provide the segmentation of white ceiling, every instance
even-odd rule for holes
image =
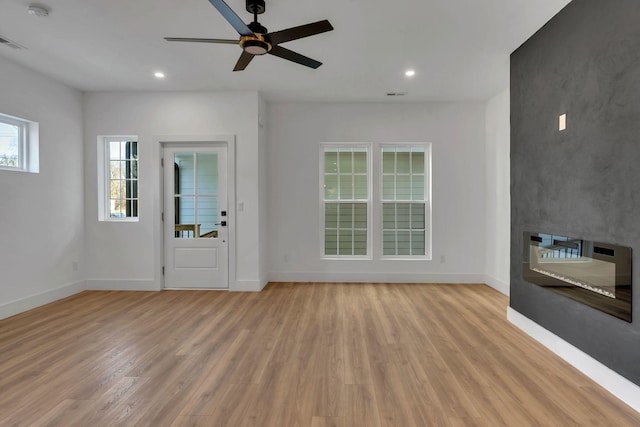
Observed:
[[[237,34],[207,0],[41,0],[51,10],[48,17],[40,18],[27,14],[28,0],[0,0],[0,35],[26,47],[19,51],[0,45],[0,55],[39,71],[83,91],[214,90],[258,90],[270,101],[298,101],[365,102],[390,100],[386,92],[408,92],[402,101],[483,101],[508,87],[508,55],[567,4],[566,0],[266,0],[267,12],[258,19],[270,32],[327,18],[333,25],[334,31],[287,43],[283,46],[323,62],[319,69],[313,70],[270,55],[255,58],[244,72],[231,72],[241,51],[239,46],[166,42],[162,37],[237,38]],[[226,0],[232,9],[247,22],[253,19],[245,10],[245,0]],[[163,70],[167,76],[162,82],[152,77],[155,70]],[[416,76],[408,80],[403,74],[406,68],[416,69]]]

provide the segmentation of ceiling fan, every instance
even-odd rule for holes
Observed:
[[[333,27],[328,20],[324,20],[279,31],[269,33],[267,29],[258,22],[257,15],[265,12],[265,0],[246,0],[246,10],[254,15],[254,21],[246,25],[237,14],[222,0],[208,0],[234,28],[240,35],[239,40],[223,39],[187,38],[165,37],[166,41],[211,43],[220,44],[239,44],[243,51],[235,66],[233,71],[239,71],[244,70],[256,55],[270,54],[314,69],[318,68],[322,63],[293,51],[280,46],[280,44],[286,42],[314,35],[333,30]]]

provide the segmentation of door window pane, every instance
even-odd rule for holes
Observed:
[[[218,236],[218,198],[217,196],[201,196],[196,198],[197,214],[200,232],[197,237],[204,238],[217,238]]]
[[[176,238],[217,238],[219,226],[218,163],[218,153],[186,152],[184,153],[175,153],[174,157],[175,215]]]
[[[217,169],[218,165],[217,153],[196,153],[197,175],[197,189],[196,194],[218,195],[218,173]]]
[[[179,211],[177,211],[175,221],[175,238],[195,238],[199,230],[197,230],[195,219],[196,210],[195,205],[195,196],[183,196],[175,195],[176,200],[175,205],[179,207]]]

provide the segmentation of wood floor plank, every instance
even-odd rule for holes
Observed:
[[[313,417],[311,423],[311,427],[350,427],[354,425],[352,424],[350,425],[346,424],[346,420],[341,417]]]
[[[126,292],[106,291],[85,292],[0,321],[0,426],[164,426],[293,427],[558,426],[639,426],[640,415],[507,321],[505,316],[508,299],[487,286],[454,284],[387,284],[273,283],[260,293],[236,293],[201,291]]]
[[[217,425],[211,417],[207,416],[178,416],[173,422],[170,427],[211,427]]]
[[[375,389],[373,384],[348,384],[343,387],[343,398],[345,399],[344,410],[344,416],[347,426],[354,427],[381,427],[378,403],[376,399]]]

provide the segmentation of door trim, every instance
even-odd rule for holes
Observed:
[[[164,224],[161,217],[164,209],[164,168],[160,166],[165,147],[198,146],[225,146],[227,150],[227,173],[228,225],[228,291],[236,291],[237,283],[237,263],[236,256],[237,234],[236,224],[237,218],[236,211],[235,152],[235,135],[160,135],[155,137],[156,162],[158,170],[157,202],[153,204],[158,207],[157,213],[154,217],[154,234],[160,244],[156,245],[156,275],[160,290],[165,288],[164,276],[162,271],[164,264]]]

